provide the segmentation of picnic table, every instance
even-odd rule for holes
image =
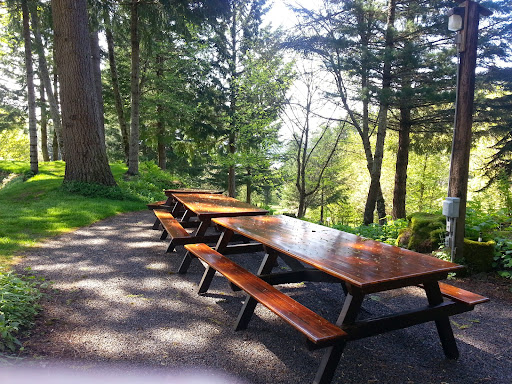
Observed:
[[[230,197],[220,194],[196,193],[179,193],[171,195],[178,202],[171,213],[165,211],[155,210],[155,215],[164,228],[161,239],[166,239],[169,235],[170,241],[167,252],[172,252],[176,245],[182,245],[203,242],[216,242],[220,235],[207,235],[206,232],[211,225],[212,218],[221,217],[266,215],[268,211]],[[191,255],[187,252],[177,272],[185,274],[192,259]],[[193,217],[197,219],[198,225],[191,231],[186,229],[187,225]],[[184,209],[184,213],[180,220],[175,218],[175,212]]]
[[[246,329],[257,303],[261,303],[303,334],[312,348],[325,348],[325,352],[317,372],[314,383],[330,383],[347,342],[431,321],[435,322],[443,350],[447,358],[456,359],[459,354],[449,319],[452,315],[472,310],[475,305],[488,301],[485,297],[440,282],[453,272],[461,270],[462,266],[425,255],[326,227],[285,216],[256,216],[252,217],[230,217],[213,219],[214,223],[225,228],[215,250],[204,244],[189,244],[184,248],[209,265],[200,284],[200,292],[206,292],[216,270],[248,294],[237,320],[235,329]],[[302,281],[324,281],[340,283],[345,293],[344,304],[335,325],[276,289],[273,285]],[[362,320],[358,319],[364,297],[369,294],[402,288],[408,286],[419,286],[425,291],[426,302],[424,307],[412,308],[405,312]],[[267,252],[257,273],[253,274],[230,260],[222,253],[235,232],[263,244]],[[283,258],[291,268],[288,272],[271,273],[278,257]]]
[[[190,188],[183,188],[181,189],[165,189],[164,192],[167,197],[166,200],[159,201],[147,204],[148,209],[153,210],[165,210],[173,213],[175,217],[185,212],[179,210],[182,206],[176,206],[178,203],[174,197],[174,195],[179,194],[189,193],[202,194],[220,194],[224,192],[221,190],[198,189]],[[157,217],[154,223],[152,228],[158,230],[159,228],[160,222]]]

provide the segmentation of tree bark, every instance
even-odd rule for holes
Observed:
[[[140,116],[139,112],[140,96],[140,43],[138,26],[139,20],[138,14],[139,0],[131,0],[131,19],[130,23],[131,39],[131,126],[130,139],[129,162],[128,175],[138,175],[139,150],[139,144],[140,130],[139,123]]]
[[[236,150],[236,131],[237,127],[236,116],[236,109],[237,93],[236,89],[237,69],[237,62],[238,58],[237,53],[237,12],[236,3],[232,3],[232,16],[230,34],[231,32],[231,59],[229,63],[229,69],[230,77],[229,81],[230,93],[230,103],[229,107],[230,121],[230,131],[228,143],[231,160],[228,173],[228,194],[231,198],[236,196],[236,171],[234,161]]]
[[[91,63],[91,52],[89,38],[87,4],[86,0],[51,0],[55,35],[56,60],[60,78],[64,145],[66,149],[66,164],[64,182],[70,182],[75,181],[112,186],[116,184],[108,163],[106,152],[99,133],[98,120],[98,106],[95,86],[91,81],[93,77],[93,71]]]
[[[32,54],[31,47],[31,37],[28,5],[26,0],[21,0],[23,23],[23,33],[25,53],[25,61],[27,85],[28,111],[29,121],[30,165],[30,169],[34,174],[38,173],[38,159],[37,136],[36,104],[34,81],[34,75]]]
[[[115,58],[114,41],[111,25],[111,21],[108,12],[105,12],[104,21],[106,26],[105,31],[108,51],[109,65],[116,111],[122,139],[122,146],[124,151],[126,164],[129,165],[130,135],[129,128],[126,120],[124,108],[124,103],[122,99],[120,91],[116,60]]]
[[[63,142],[62,124],[61,119],[57,97],[56,95],[57,91],[57,82],[55,82],[55,86],[53,90],[52,83],[44,50],[44,47],[40,31],[38,14],[36,9],[31,9],[31,15],[34,35],[39,61],[39,65],[41,80],[44,85],[44,88],[48,99],[50,110],[50,115],[52,119],[55,132],[57,137],[58,147],[62,155],[62,158],[65,159],[65,148]]]
[[[48,119],[46,105],[45,92],[44,85],[42,82],[39,87],[40,93],[40,116],[41,114],[40,120],[41,142],[41,150],[44,163],[50,161],[49,153],[48,148],[48,129],[47,131],[48,123]]]
[[[163,114],[163,109],[162,100],[158,99],[156,107],[157,123],[157,141],[158,163],[160,169],[165,170],[166,168],[166,156],[165,133],[165,124]],[[156,76],[160,83],[163,81],[164,67],[163,69],[164,60],[163,56],[159,53],[156,58],[157,69],[156,70]]]
[[[393,201],[392,215],[393,219],[406,218],[406,202],[407,180],[407,172],[409,156],[411,121],[411,112],[410,107],[406,104],[400,106],[400,116],[401,114],[397,153],[395,172],[395,177]]]
[[[391,90],[391,81],[392,77],[391,70],[394,41],[394,26],[396,7],[396,0],[388,0],[388,6],[387,27],[385,41],[385,48],[381,95],[378,122],[377,137],[371,174],[371,182],[365,207],[364,218],[364,223],[367,225],[373,222],[373,216],[377,200],[381,191],[380,180],[384,150],[384,146],[388,121],[387,116],[390,104]],[[379,212],[379,222],[385,221],[385,213],[382,217],[382,212]]]
[[[92,82],[95,86],[96,95],[98,107],[98,125],[100,137],[102,140],[102,144],[106,149],[105,138],[104,115],[104,106],[102,92],[101,67],[101,52],[100,48],[99,41],[98,31],[90,31],[91,60],[92,64],[93,73]]]

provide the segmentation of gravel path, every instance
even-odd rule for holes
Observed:
[[[26,340],[26,358],[23,364],[40,368],[57,366],[84,372],[115,372],[114,376],[167,375],[190,370],[205,372],[211,382],[215,376],[223,382],[250,383],[311,383],[322,355],[321,351],[309,352],[301,336],[264,308],[258,307],[247,331],[233,332],[232,327],[244,297],[241,292],[232,292],[223,277],[216,277],[208,293],[202,297],[195,292],[204,269],[196,260],[186,275],[175,274],[184,250],[179,246],[178,253],[166,254],[167,241],[159,241],[159,232],[150,229],[154,215],[149,210],[117,216],[52,239],[27,253],[19,268],[31,267],[33,273],[53,281],[52,294],[44,301],[44,312],[31,337]],[[474,311],[452,317],[461,358],[457,361],[445,360],[434,324],[425,324],[349,343],[337,371],[334,383],[512,383],[512,307],[509,294],[499,294],[491,284],[486,292],[476,291],[491,297],[491,303],[477,306]],[[282,287],[287,293],[332,321],[336,319],[343,297],[341,287],[331,284],[303,283]],[[385,314],[396,308],[406,309],[411,302],[424,303],[421,291],[415,288],[372,295],[365,300],[364,307],[367,314]],[[235,260],[253,271],[261,258],[253,255],[239,255]],[[471,289],[471,281],[458,283]]]

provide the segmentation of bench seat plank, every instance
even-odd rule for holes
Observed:
[[[440,289],[442,295],[451,299],[455,301],[461,302],[471,306],[487,302],[489,301],[489,298],[480,295],[442,282],[439,282]]]
[[[341,329],[264,281],[257,276],[246,270],[226,257],[217,252],[205,244],[189,244],[184,247],[197,257],[205,262],[217,271],[223,275],[231,282],[243,290],[260,303],[280,317],[306,336],[308,340],[318,346],[326,346],[333,345],[339,340],[347,337],[347,334]]]
[[[186,231],[186,229],[182,227],[178,220],[176,220],[170,212],[161,210],[154,210],[155,214],[167,233],[173,238],[173,241],[177,239],[188,238],[192,236]]]

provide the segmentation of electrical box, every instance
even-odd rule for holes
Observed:
[[[455,218],[459,217],[460,198],[454,197],[448,197],[443,201],[442,214],[447,217],[451,217]]]

